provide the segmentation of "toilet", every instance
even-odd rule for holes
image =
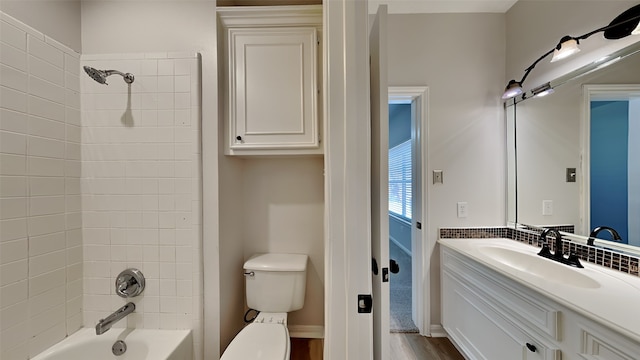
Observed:
[[[269,254],[256,254],[244,263],[245,284],[247,304],[249,308],[259,311],[255,319],[236,335],[223,354],[220,360],[290,360],[290,340],[287,325],[287,313],[303,308],[306,288],[306,279],[307,255],[294,254],[267,253]]]

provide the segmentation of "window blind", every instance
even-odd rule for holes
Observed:
[[[411,220],[412,178],[411,140],[410,139],[394,147],[389,150],[389,212],[401,217]]]

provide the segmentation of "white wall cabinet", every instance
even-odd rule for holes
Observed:
[[[322,153],[319,103],[321,78],[321,11],[317,11],[314,18],[309,10],[321,8],[311,7],[259,7],[248,12],[245,8],[232,8],[219,12],[224,29],[227,104],[225,108],[226,128],[226,153],[230,155],[267,155],[318,154]]]
[[[492,270],[457,252],[441,246],[442,274],[442,323],[450,338],[467,359],[506,360],[522,359],[567,360],[631,360],[640,357],[640,345],[625,336],[590,319]]]

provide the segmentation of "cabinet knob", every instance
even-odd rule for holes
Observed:
[[[242,137],[238,135],[237,137],[236,135],[236,140],[239,141],[243,140],[242,139]]]
[[[537,349],[536,346],[530,343],[526,343],[526,347],[532,352],[536,352]]]

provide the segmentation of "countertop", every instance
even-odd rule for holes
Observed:
[[[559,279],[545,278],[519,270],[493,258],[480,250],[487,246],[505,248],[522,252],[536,254],[541,249],[513,240],[499,239],[440,239],[439,244],[460,253],[517,282],[590,319],[625,335],[636,342],[640,342],[640,281],[640,277],[627,274],[583,261],[581,262],[584,268],[579,269],[564,265],[572,271],[577,271],[598,282],[600,286],[595,288],[585,288],[563,283]],[[558,264],[552,260],[540,258],[542,260]]]

